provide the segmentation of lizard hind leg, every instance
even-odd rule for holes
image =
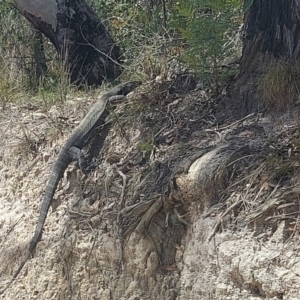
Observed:
[[[78,162],[78,165],[80,169],[84,172],[88,172],[94,170],[101,162],[101,160],[96,160],[89,164],[88,163],[82,151],[78,148],[74,146],[72,146],[71,148],[70,146],[69,152],[68,152],[71,159]]]

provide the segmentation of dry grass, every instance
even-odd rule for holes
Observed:
[[[276,110],[287,109],[300,100],[300,65],[295,64],[293,65],[282,60],[278,60],[276,65],[269,69],[267,73],[262,77],[259,85],[259,89],[261,93],[263,102],[265,107],[269,110]]]

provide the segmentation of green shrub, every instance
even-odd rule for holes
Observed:
[[[241,41],[238,33],[242,23],[242,1],[238,0],[178,0],[174,6],[175,14],[174,21],[177,25],[182,37],[186,42],[185,51],[181,58],[188,63],[203,79],[209,83],[216,89],[220,83],[222,76],[222,70],[221,66],[229,62],[229,60],[235,60],[240,56],[241,48]]]

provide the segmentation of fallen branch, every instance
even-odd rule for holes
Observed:
[[[208,244],[215,235],[221,223],[223,218],[233,209],[237,206],[242,203],[242,201],[239,196],[236,202],[231,205],[221,216],[215,225],[212,232],[208,238],[207,241]]]

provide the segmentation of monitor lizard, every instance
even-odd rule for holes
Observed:
[[[31,240],[29,247],[23,260],[10,281],[7,285],[0,293],[3,294],[19,274],[36,247],[41,237],[44,223],[55,192],[59,182],[68,166],[72,161],[77,160],[80,168],[84,170],[90,170],[86,163],[83,155],[81,149],[87,145],[90,137],[93,133],[97,126],[97,123],[106,108],[107,103],[114,100],[119,100],[125,97],[130,92],[142,83],[138,81],[134,81],[122,83],[100,96],[99,100],[95,103],[81,122],[71,135],[61,150],[51,172],[49,180],[45,190],[44,196],[41,207],[39,216],[34,235]]]

